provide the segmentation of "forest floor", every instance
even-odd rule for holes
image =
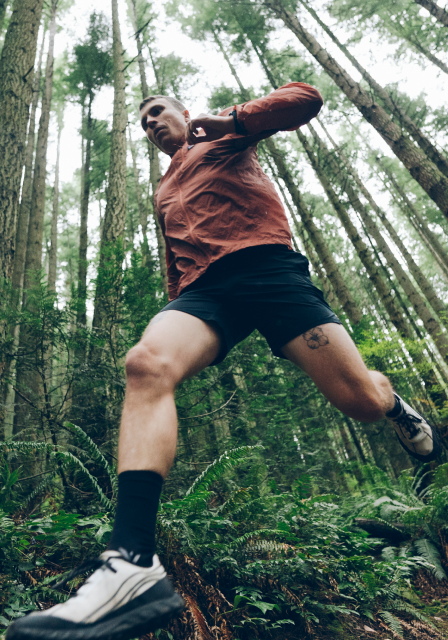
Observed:
[[[425,607],[422,611],[433,623],[437,630],[432,630],[425,624],[418,621],[407,615],[398,615],[403,628],[403,639],[408,640],[429,640],[435,638],[443,639],[448,638],[448,580],[440,581],[422,570],[415,578],[413,583]],[[339,622],[327,628],[323,633],[321,628],[311,636],[317,640],[365,640],[374,638],[378,640],[391,640],[401,637],[393,633],[377,618],[376,622],[365,618],[360,621],[354,620],[345,620],[343,624]]]

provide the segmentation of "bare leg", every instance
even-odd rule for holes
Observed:
[[[118,473],[129,470],[150,470],[159,473],[163,478],[167,476],[175,455],[177,436],[177,419],[174,398],[175,387],[183,380],[196,374],[210,364],[218,355],[221,343],[219,333],[212,326],[193,316],[179,311],[171,310],[157,315],[150,324],[138,344],[129,351],[126,360],[127,385],[120,430]]]
[[[314,328],[290,341],[282,350],[285,356],[309,375],[326,398],[336,407],[347,415],[357,420],[371,422],[384,418],[385,414],[393,409],[395,402],[391,385],[387,378],[379,372],[368,370],[347,331],[340,325],[329,323]]]

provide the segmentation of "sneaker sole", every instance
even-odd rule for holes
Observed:
[[[404,444],[400,438],[396,432],[397,439],[404,450],[412,457],[422,462],[429,462],[434,460],[438,458],[441,454],[443,450],[442,442],[438,432],[425,418],[426,422],[431,428],[432,435],[433,439],[433,450],[430,454],[426,455],[417,454],[411,450]]]
[[[185,605],[184,601],[179,594],[174,593],[172,597],[150,603],[134,609],[130,612],[117,616],[103,623],[79,624],[74,627],[72,623],[68,628],[63,626],[64,620],[60,619],[62,624],[60,628],[36,628],[32,623],[32,617],[27,625],[25,621],[27,617],[23,618],[22,623],[12,625],[8,630],[6,640],[130,640],[163,627],[175,616],[181,613]]]

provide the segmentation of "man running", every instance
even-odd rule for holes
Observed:
[[[147,97],[140,106],[141,124],[151,142],[172,159],[154,197],[166,244],[170,302],[151,322],[137,345],[129,351],[126,361],[127,386],[120,431],[118,477],[119,486],[116,516],[108,550],[88,566],[97,570],[69,601],[17,620],[9,629],[7,639],[51,640],[130,639],[163,626],[184,607],[182,598],[175,593],[155,553],[155,524],[162,485],[173,462],[176,448],[177,426],[174,392],[180,382],[223,360],[230,349],[257,328],[264,335],[275,356],[286,358],[305,371],[332,405],[356,420],[371,422],[387,417],[407,453],[422,461],[433,460],[440,452],[440,442],[428,422],[394,393],[388,379],[377,371],[368,371],[349,335],[310,279],[307,259],[292,250],[289,225],[276,190],[257,162],[257,142],[280,131],[297,129],[317,115],[323,103],[319,91],[303,83],[291,83],[264,97],[223,111],[219,116],[201,115],[195,120],[178,100],[163,96]],[[68,575],[68,579],[87,569],[86,565]]]

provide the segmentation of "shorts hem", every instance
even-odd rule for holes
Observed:
[[[222,343],[221,349],[216,359],[207,366],[216,366],[222,362],[230,351],[235,345],[233,344],[229,348],[229,341],[226,335],[225,329],[216,317],[212,314],[197,312],[185,309],[180,306],[175,305],[176,300],[175,300],[168,303],[159,313],[172,310],[180,311],[187,314],[200,319],[207,323],[214,325],[218,327]]]

